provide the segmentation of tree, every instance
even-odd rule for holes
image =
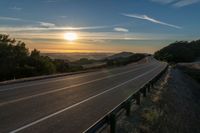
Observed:
[[[35,58],[39,58],[40,56],[40,51],[39,51],[35,49],[32,51],[31,50],[31,54],[30,57]]]
[[[184,62],[191,62],[195,60],[196,58],[200,56],[200,40],[195,41],[189,42],[185,41],[181,41],[173,43],[166,47],[165,47],[160,50],[156,52],[155,51],[154,57],[159,60],[165,61],[173,63]]]
[[[56,68],[52,60],[48,57],[41,56],[39,51],[35,49],[33,51],[32,50],[30,55],[28,48],[26,48],[26,44],[25,43],[20,41],[16,41],[15,39],[11,39],[8,35],[1,35],[0,33],[0,63],[1,61],[0,68],[0,80],[6,80],[15,78],[19,78],[33,76],[40,75],[51,74],[56,72]]]
[[[68,72],[69,70],[69,63],[68,62],[70,61],[57,59],[53,61],[55,62],[54,63],[56,67],[56,71],[60,73],[64,72]]]

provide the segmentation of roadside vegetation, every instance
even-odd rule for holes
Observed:
[[[192,42],[184,41],[178,41],[171,44],[169,46],[165,47],[160,50],[156,52],[155,51],[154,57],[159,60],[164,61],[171,63],[187,62],[191,62],[195,60],[196,58],[200,57],[200,40],[195,40],[197,41],[190,41]]]
[[[20,41],[16,41],[16,40],[11,38],[10,39],[8,35],[0,35],[0,63],[1,61],[0,68],[0,81],[14,79],[27,77],[43,75],[47,75],[51,74],[58,73],[81,70],[83,68],[80,66],[70,65],[69,61],[65,60],[53,60],[46,56],[41,56],[40,51],[39,51],[35,49],[31,51],[27,48],[25,43]]]

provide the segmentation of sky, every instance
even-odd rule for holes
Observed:
[[[145,53],[152,53],[169,44],[175,41],[200,39],[200,0],[0,0],[0,34],[8,34],[12,37],[25,42],[30,50],[35,48],[43,52],[57,53],[58,52],[116,52],[125,51]],[[65,39],[66,33],[75,33],[77,36],[77,40],[71,41]]]

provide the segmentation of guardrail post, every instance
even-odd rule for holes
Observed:
[[[139,105],[140,105],[140,92],[138,92],[135,94],[136,104]]]
[[[150,87],[153,88],[154,86],[153,80],[151,83],[150,81]]]
[[[147,89],[149,93],[151,91],[150,82],[147,86]]]
[[[126,115],[129,116],[130,116],[131,108],[131,101],[129,99],[126,103]]]
[[[146,85],[142,90],[143,96],[146,97]]]
[[[116,131],[116,118],[115,114],[111,114],[110,117],[110,133],[115,133]]]

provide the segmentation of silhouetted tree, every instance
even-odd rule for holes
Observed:
[[[26,47],[26,45],[24,42],[18,41],[18,42],[14,39],[9,38],[9,36],[7,35],[0,35],[0,80],[5,80],[9,79],[25,77],[39,75],[50,74],[55,73],[56,70],[55,67],[50,58],[41,56],[39,50],[38,52],[35,48],[32,52],[29,56],[29,51]]]
[[[43,75],[52,74],[57,72],[58,73],[73,71],[78,71],[83,69],[83,67],[79,64],[82,63],[87,63],[92,61],[85,59],[78,61],[80,63],[71,63],[70,65],[69,61],[65,60],[53,60],[46,56],[42,56],[39,51],[35,49],[33,50],[29,53],[29,51],[24,42],[18,41],[9,37],[9,35],[6,35],[0,34],[0,81],[4,80],[8,80],[10,79],[27,77]]]
[[[165,61],[173,63],[184,62],[191,62],[195,60],[196,58],[200,56],[200,40],[195,41],[189,42],[185,41],[181,41],[173,43],[166,47],[165,47],[160,50],[156,52],[155,51],[154,57],[159,60]]]
[[[53,61],[55,62],[54,63],[56,67],[57,72],[61,73],[64,72],[68,72],[69,70],[69,66],[68,62],[70,61],[65,60],[57,59]]]

